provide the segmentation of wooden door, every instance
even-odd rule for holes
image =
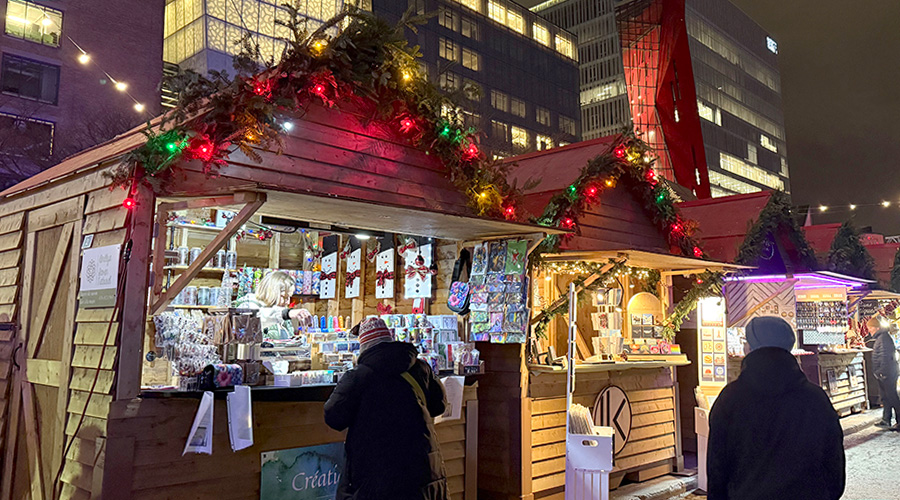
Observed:
[[[16,346],[10,414],[10,431],[4,470],[3,499],[25,499],[40,500],[53,498],[53,484],[63,460],[63,452],[66,442],[66,428],[79,265],[81,231],[85,198],[81,196],[28,213],[18,338]]]

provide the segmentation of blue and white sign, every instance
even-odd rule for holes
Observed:
[[[337,442],[324,445],[264,452],[261,455],[261,477],[260,500],[330,500],[334,499],[344,465],[344,442]]]

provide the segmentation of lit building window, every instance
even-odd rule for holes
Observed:
[[[528,134],[527,130],[516,126],[510,126],[511,138],[512,145],[523,148],[528,148]]]
[[[540,107],[536,107],[535,110],[536,120],[538,123],[546,126],[550,126],[551,122],[551,115],[549,110],[545,108]]]
[[[781,175],[786,178],[789,178],[789,171],[788,164],[785,158],[783,156],[781,159]]]
[[[477,40],[478,36],[477,23],[473,20],[464,17],[461,21],[461,32],[463,36]]]
[[[467,111],[462,111],[463,115],[464,125],[468,127],[476,128],[480,128],[480,124],[481,118],[480,114],[474,113]]]
[[[541,44],[549,47],[551,42],[550,33],[546,26],[536,23],[534,23],[532,27],[533,33],[533,38]]]
[[[509,98],[506,94],[492,89],[491,94],[491,104],[494,108],[505,112],[509,112]]]
[[[440,75],[439,84],[440,88],[444,90],[449,92],[457,90],[460,86],[461,82],[460,77],[454,73],[450,72],[445,72]]]
[[[477,12],[480,12],[480,7],[481,3],[480,0],[454,0],[458,3],[468,8]]]
[[[748,144],[748,148],[747,157],[748,161],[753,164],[758,164],[758,159],[756,146],[752,144]]]
[[[439,56],[442,58],[453,61],[457,61],[459,56],[459,48],[457,44],[451,40],[446,38],[441,37],[439,41]]]
[[[509,9],[507,16],[507,26],[513,30],[523,35],[525,31],[525,24],[523,16],[519,13]]]
[[[5,24],[5,33],[10,36],[54,47],[59,47],[62,27],[62,12],[57,10],[21,0],[8,0],[7,4]]]
[[[466,68],[476,71],[480,70],[479,59],[479,55],[475,52],[469,49],[463,48],[462,51],[462,65]]]
[[[489,1],[488,4],[488,17],[493,20],[497,22],[506,25],[506,10],[504,6],[497,2]]]
[[[762,191],[760,188],[734,178],[716,171],[708,171],[711,186],[713,186],[713,196],[726,196],[735,193],[745,194]],[[716,186],[722,189],[715,189]]]
[[[760,168],[745,162],[739,158],[725,153],[720,153],[720,168],[728,172],[733,173],[773,189],[780,190],[784,190],[784,181],[779,177]]]
[[[560,115],[559,119],[560,127],[560,131],[567,134],[575,135],[576,131],[575,121],[569,118]]]
[[[58,103],[58,94],[60,67],[8,54],[3,54],[0,69],[0,89],[3,93],[54,105]]]
[[[697,100],[698,110],[700,117],[717,125],[721,126],[721,111],[717,108],[709,106],[702,102],[703,101]]]
[[[537,150],[544,150],[553,148],[553,143],[552,139],[548,136],[537,134],[536,137],[536,146]]]
[[[561,141],[558,143],[559,147],[563,147],[568,145],[572,143],[570,143],[565,141]]]
[[[765,148],[773,152],[777,153],[777,146],[771,138],[764,134],[760,134],[760,145]]]
[[[526,106],[524,101],[514,98],[512,98],[510,102],[510,112],[514,115],[521,117],[525,117],[526,113]]]
[[[584,105],[610,99],[619,95],[625,94],[625,86],[624,82],[618,81],[594,87],[590,89],[582,91],[580,94],[581,104]]]
[[[560,33],[555,36],[556,51],[572,59],[576,58],[575,57],[574,52],[574,46],[573,41],[561,35]]]
[[[444,27],[451,30],[456,30],[455,23],[454,14],[452,10],[445,8],[441,8],[438,16],[439,20],[439,24]]]

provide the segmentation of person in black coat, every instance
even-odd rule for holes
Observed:
[[[368,318],[359,327],[360,353],[357,367],[344,375],[325,405],[325,422],[339,432],[348,429],[345,446],[346,464],[338,486],[337,500],[448,500],[445,470],[432,419],[444,413],[447,404],[443,386],[428,364],[417,359],[417,350],[412,344],[393,341],[391,333],[380,318]],[[403,377],[406,372],[411,378]]]
[[[790,351],[796,339],[789,324],[777,317],[761,317],[752,319],[747,328],[747,339],[751,352],[745,357],[739,378],[724,388],[711,408],[707,460],[708,500],[838,500],[843,493],[845,485],[845,461],[842,429],[836,412],[824,391],[808,381]]]
[[[898,367],[895,356],[895,348],[894,341],[887,327],[883,325],[881,316],[875,316],[868,321],[866,325],[871,332],[875,332],[872,357],[874,374],[878,382],[883,408],[883,420],[875,425],[900,432],[900,397],[897,392],[898,372]],[[891,428],[892,412],[898,420],[896,424]]]

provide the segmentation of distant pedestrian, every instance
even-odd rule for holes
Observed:
[[[428,364],[417,359],[417,350],[411,343],[393,341],[392,333],[380,318],[369,318],[356,327],[360,344],[358,366],[344,374],[324,408],[326,424],[339,431],[348,430],[345,446],[346,464],[340,479],[337,500],[448,500],[445,470],[433,423],[433,417],[443,414],[447,403],[443,387]]]
[[[876,426],[893,430],[900,431],[900,398],[897,393],[898,367],[895,355],[895,347],[893,338],[890,333],[887,320],[879,316],[874,316],[865,324],[870,332],[874,332],[874,341],[872,357],[874,374],[878,382],[883,408],[883,419]],[[891,427],[892,414],[898,420],[895,425]]]
[[[809,382],[790,352],[795,342],[794,332],[788,323],[778,317],[762,317],[751,320],[745,333],[751,352],[745,357],[739,378],[724,388],[711,408],[707,461],[708,500],[839,500],[845,488],[845,462],[842,431],[837,414],[825,392],[819,387]]]

